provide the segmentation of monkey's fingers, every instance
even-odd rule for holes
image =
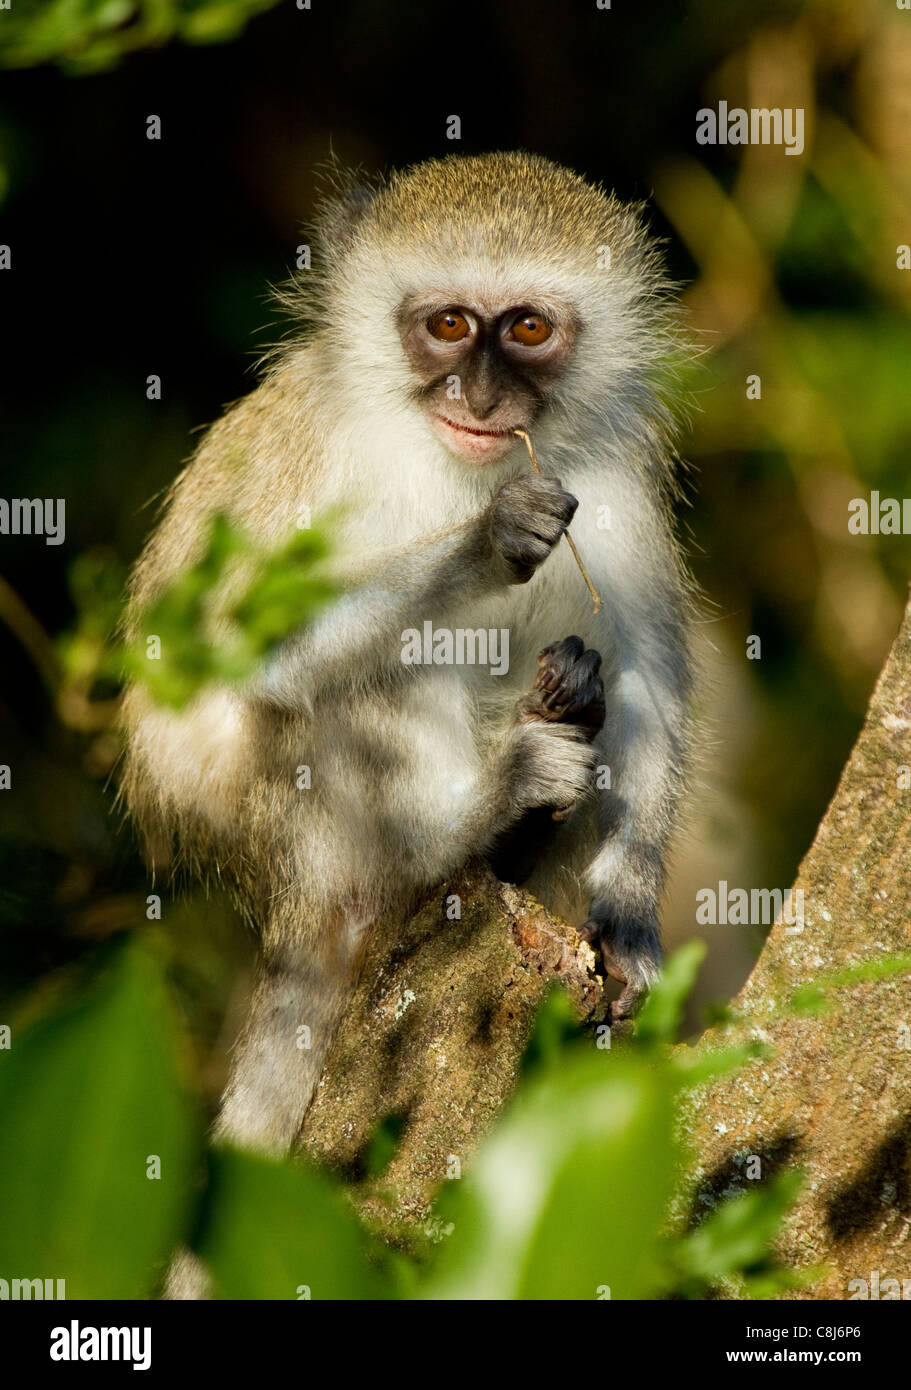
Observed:
[[[584,653],[584,643],[580,637],[572,635],[543,649],[538,655],[537,660],[539,671],[535,681],[535,688],[550,691],[555,690],[564,680],[568,671],[577,663]]]
[[[554,657],[575,661],[581,656],[584,650],[584,644],[581,638],[575,634],[547,646],[538,653],[537,662],[539,666],[549,665]]]
[[[602,606],[602,601],[583,563],[577,547],[567,529],[564,535],[593,601],[593,613],[597,614]],[[541,475],[542,471],[535,454],[531,439],[527,432],[519,428],[514,428],[513,433],[523,439],[532,464],[537,474]]]
[[[580,929],[580,936],[591,944],[600,948],[604,974],[615,980],[623,986],[620,994],[608,1007],[607,1021],[611,1027],[617,1024],[629,1025],[648,994],[648,982],[643,973],[631,960],[623,958],[613,951],[603,934],[603,925],[594,919],[589,919]],[[622,1031],[631,1031],[626,1025]]]
[[[599,674],[602,663],[601,654],[594,650],[585,650],[582,639],[574,635],[543,649],[538,658],[539,670],[533,687],[539,698],[539,710],[542,717],[550,720],[577,724],[590,740],[603,725],[605,714],[605,701],[603,684]]]
[[[626,984],[617,999],[611,1002],[608,1010],[607,1021],[611,1027],[620,1024],[630,1025],[630,1029],[635,1016],[644,1001],[647,993],[647,989],[644,983],[634,981]]]

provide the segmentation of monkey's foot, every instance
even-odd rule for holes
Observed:
[[[539,669],[532,691],[522,702],[520,716],[524,722],[539,720],[576,725],[588,741],[592,741],[603,726],[605,718],[605,694],[600,672],[602,658],[597,651],[585,648],[582,639],[577,636],[570,636],[543,649],[537,657]]]
[[[580,936],[600,952],[605,976],[618,981],[622,987],[620,995],[609,1005],[608,1020],[611,1027],[623,1023],[623,1031],[629,1031],[629,1023],[643,1003],[660,969],[661,952],[657,924],[650,922],[633,923],[619,920],[598,904],[592,904],[592,914],[579,930]]]

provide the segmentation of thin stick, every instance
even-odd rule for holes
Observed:
[[[593,613],[597,614],[602,605],[602,601],[596,590],[584,565],[574,542],[567,529],[564,534],[594,603]],[[542,471],[537,461],[531,440],[526,431],[516,428],[513,433],[523,439],[533,466],[540,476]]]

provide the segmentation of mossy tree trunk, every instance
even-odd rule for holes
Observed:
[[[812,1287],[813,1297],[847,1298],[854,1278],[911,1278],[911,985],[907,973],[834,990],[827,1011],[803,1017],[778,1005],[800,987],[832,973],[911,948],[911,790],[906,789],[911,758],[911,605],[874,691],[863,728],[793,888],[803,892],[803,931],[780,923],[773,928],[749,980],[733,1004],[741,1022],[705,1035],[708,1045],[738,1036],[760,1036],[772,1044],[773,1056],[723,1080],[695,1099],[690,1137],[698,1162],[703,1201],[745,1185],[746,1154],[760,1157],[763,1177],[785,1164],[798,1164],[807,1174],[803,1192],[779,1242],[780,1256],[795,1266],[826,1263],[831,1273]]]

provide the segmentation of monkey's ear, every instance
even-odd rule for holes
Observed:
[[[318,173],[321,189],[315,220],[318,242],[329,257],[343,249],[371,207],[377,190],[361,170],[343,169],[334,157],[319,168]]]

